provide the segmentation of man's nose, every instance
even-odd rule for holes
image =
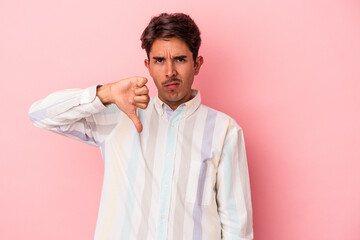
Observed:
[[[165,69],[166,73],[165,71],[166,75],[166,77],[170,78],[176,76],[177,72],[176,73],[176,69],[173,63],[174,62],[171,62],[169,61],[166,66],[166,71]]]

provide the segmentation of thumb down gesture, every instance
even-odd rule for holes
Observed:
[[[137,108],[145,109],[148,105],[150,99],[148,94],[149,90],[145,84],[147,83],[147,79],[143,77],[130,77],[132,78],[123,79],[113,83],[107,84],[102,86],[97,89],[97,96],[99,97],[103,104],[107,104],[111,103],[116,104],[119,109],[126,114],[133,123],[139,133],[142,131],[143,127],[136,113]]]

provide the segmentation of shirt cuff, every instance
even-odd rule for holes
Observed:
[[[84,93],[81,94],[79,103],[82,104],[90,104],[92,113],[95,113],[103,111],[107,109],[109,105],[104,105],[101,101],[97,96],[97,89],[99,85],[96,85],[89,87],[82,92]]]

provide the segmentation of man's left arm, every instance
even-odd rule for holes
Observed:
[[[234,121],[234,125],[229,129],[225,140],[218,168],[216,184],[217,195],[216,198],[218,206],[218,211],[221,223],[221,232],[222,239],[250,240],[253,239],[252,214],[252,209],[250,187],[248,168],[245,147],[244,138],[242,130]]]

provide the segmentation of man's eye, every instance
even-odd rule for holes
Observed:
[[[177,62],[185,62],[185,59],[183,58],[177,58],[177,60],[176,58]]]
[[[155,63],[162,63],[163,61],[163,59],[155,59]]]

